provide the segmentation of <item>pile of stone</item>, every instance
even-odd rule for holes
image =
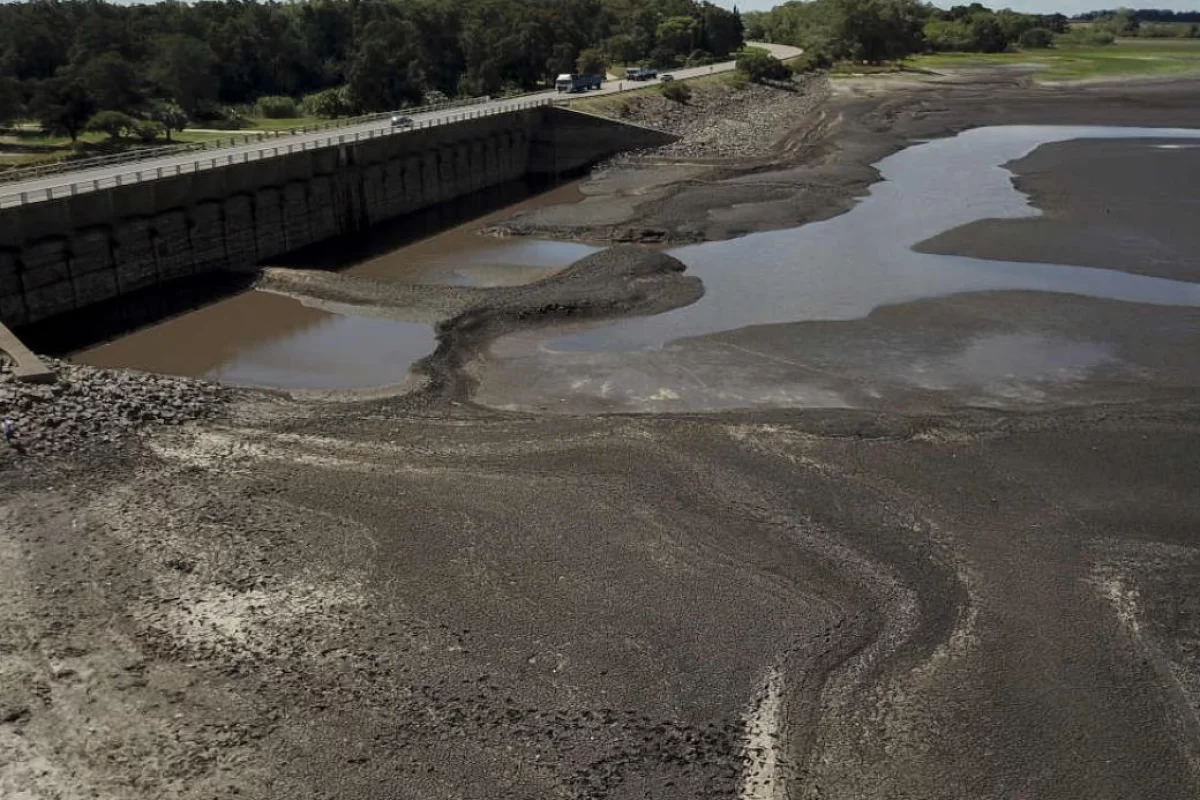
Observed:
[[[824,80],[814,76],[802,76],[785,85],[777,86],[751,84],[738,88],[730,84],[707,85],[694,91],[688,103],[675,102],[654,92],[632,98],[622,107],[621,119],[681,136],[677,142],[647,151],[621,154],[610,160],[607,165],[620,166],[634,163],[645,158],[740,159],[769,155],[778,140],[794,126],[797,120],[814,110],[827,92]]]
[[[228,399],[230,391],[218,385],[197,380],[120,370],[105,370],[48,359],[42,359],[57,375],[56,383],[24,383],[13,378],[10,366],[0,366],[0,419],[13,420],[15,432],[13,449],[30,454],[63,453],[105,443],[115,443],[149,426],[174,425],[213,415]]]

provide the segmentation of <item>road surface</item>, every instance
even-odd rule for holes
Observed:
[[[190,152],[61,173],[0,185],[0,208],[72,194],[72,183],[77,193],[106,188],[122,183],[146,181],[166,176],[271,156],[277,148],[280,153],[319,146],[331,138],[371,135],[389,128],[388,120],[376,120],[369,122],[340,128],[282,136],[248,144]],[[491,114],[527,106],[557,97],[582,95],[559,95],[554,89],[513,98],[496,99],[468,107],[459,107],[411,115],[415,123],[424,126],[452,121],[465,113]],[[713,65],[669,71],[679,80],[732,71],[736,62],[728,61]],[[627,81],[607,81],[601,89],[588,92],[587,96],[613,94],[646,87],[659,81]],[[794,57],[803,52],[798,48],[773,44],[753,43],[781,59]]]

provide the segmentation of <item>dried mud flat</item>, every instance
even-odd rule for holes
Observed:
[[[1200,792],[1200,604],[1200,414],[1193,391],[1147,383],[1137,402],[1041,412],[789,411],[627,416],[545,416],[491,412],[471,404],[470,358],[496,333],[584,313],[640,313],[684,301],[696,290],[666,259],[634,262],[607,255],[624,292],[567,278],[447,320],[423,390],[404,397],[316,404],[265,393],[216,393],[150,380],[146,398],[173,397],[201,419],[176,427],[141,418],[127,435],[40,455],[0,454],[0,796],[18,798],[1081,798],[1193,798]],[[1124,123],[1116,102],[1057,101],[1042,90],[940,84],[839,100],[824,108],[829,133],[846,135],[793,156],[786,169],[832,177],[822,214],[851,199],[872,158],[915,130],[943,131],[995,121],[1009,98],[1031,121]],[[1156,86],[1126,104],[1143,124],[1187,124],[1196,107]],[[804,215],[807,201],[778,200],[759,225]],[[336,282],[320,290],[351,303],[366,283]],[[137,408],[139,382],[123,388]],[[295,275],[272,278],[299,292]]]

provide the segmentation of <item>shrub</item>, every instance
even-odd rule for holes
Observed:
[[[1114,34],[1109,31],[1103,30],[1080,28],[1075,28],[1064,34],[1060,35],[1057,40],[1062,43],[1081,45],[1104,46],[1113,44],[1116,38]]]
[[[749,83],[749,76],[745,73],[741,71],[735,71],[729,74],[728,82],[734,89],[739,91],[745,89]]]
[[[247,120],[241,111],[234,107],[225,107],[209,104],[199,107],[194,116],[195,120],[202,122],[204,127],[220,130],[237,130],[247,126]]]
[[[1019,43],[1020,47],[1028,49],[1039,49],[1051,47],[1054,39],[1053,33],[1049,29],[1039,27],[1030,29],[1021,34],[1019,38]]]
[[[607,61],[603,52],[596,48],[588,48],[581,51],[576,61],[576,71],[581,74],[594,74],[605,75],[607,71]]]
[[[660,84],[660,91],[665,98],[674,102],[684,104],[688,103],[692,95],[691,88],[684,82],[676,81]]]
[[[829,68],[832,64],[832,60],[826,52],[819,48],[809,48],[803,54],[789,61],[786,66],[795,74],[801,74]]]
[[[747,74],[750,81],[757,83],[762,83],[774,80],[785,80],[791,77],[791,70],[779,60],[766,51],[756,48],[748,48],[738,55],[736,63],[737,69]]]
[[[166,137],[170,141],[172,131],[183,132],[189,120],[187,115],[179,105],[171,101],[157,101],[151,107],[148,114],[149,118],[163,125]]]
[[[86,125],[86,130],[106,133],[113,139],[119,139],[125,134],[133,131],[137,123],[135,119],[123,112],[111,110],[105,110],[97,113],[90,118]]]
[[[167,132],[166,127],[160,122],[153,120],[140,120],[135,122],[131,133],[138,138],[144,143],[150,144],[165,136]]]
[[[255,106],[256,113],[260,116],[267,119],[275,119],[294,118],[299,115],[296,101],[292,97],[282,96],[265,96],[258,99]]]
[[[350,114],[352,110],[345,87],[335,87],[307,95],[302,99],[301,106],[305,114],[326,119],[331,119]]]

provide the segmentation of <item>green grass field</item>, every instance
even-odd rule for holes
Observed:
[[[123,152],[135,149],[161,147],[179,144],[209,141],[236,136],[239,132],[219,133],[195,131],[173,132],[171,142],[164,139],[148,144],[136,139],[126,139],[116,142],[111,142],[106,134],[89,132],[80,135],[77,144],[73,146],[69,136],[48,136],[32,125],[26,125],[0,132],[0,169],[31,166],[59,161],[75,152],[81,157],[97,156]]]
[[[1038,67],[1037,80],[1045,82],[1147,76],[1165,76],[1200,73],[1200,40],[1142,39],[1122,39],[1109,46],[1072,46],[1062,45],[1049,49],[993,54],[952,53],[921,56],[907,60],[905,66],[933,71],[994,65],[1029,65]]]
[[[280,118],[276,119],[256,118],[247,119],[248,125],[241,132],[260,131],[268,131],[297,129],[312,125],[330,122],[329,120],[316,117],[298,117],[294,118]],[[238,131],[231,131],[232,134]]]

